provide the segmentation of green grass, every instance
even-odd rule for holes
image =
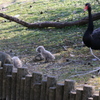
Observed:
[[[15,54],[16,55],[20,55],[23,62],[26,63],[30,61],[36,54],[35,50],[37,46],[42,45],[48,50],[52,52],[52,53],[56,55],[56,62],[54,65],[46,64],[42,64],[38,66],[36,70],[41,71],[45,74],[57,75],[59,81],[63,81],[64,79],[68,78],[72,75],[76,75],[78,73],[84,73],[87,71],[93,70],[95,67],[99,67],[99,61],[92,61],[93,57],[90,53],[89,49],[87,47],[83,47],[82,44],[82,37],[87,27],[87,25],[82,26],[78,26],[68,27],[61,29],[52,28],[34,29],[28,29],[28,28],[18,24],[14,22],[11,22],[3,18],[0,18],[1,25],[0,26],[0,51],[3,51],[8,52],[12,49]],[[85,2],[87,4],[87,0],[67,0],[62,2],[63,1],[55,1],[39,0],[35,2],[33,2],[29,0],[29,2],[21,2],[25,0],[20,0],[15,3],[9,4],[13,1],[9,0],[8,2],[9,6],[5,5],[7,6],[0,12],[11,16],[20,15],[18,18],[27,22],[32,23],[42,22],[49,21],[55,21],[63,22],[67,21],[68,22],[78,20],[86,16],[87,16],[87,12],[83,12]],[[92,13],[96,13],[100,11],[100,8],[96,1],[92,0],[88,0],[91,4],[93,9],[92,8]],[[91,79],[91,75],[88,75],[88,77],[86,76],[72,78],[75,80],[80,83],[84,83]],[[99,20],[94,22],[95,29],[96,28],[100,27],[100,22]],[[68,46],[67,51],[64,51],[63,46]],[[95,54],[100,57],[99,52],[100,51],[95,51]],[[1,0],[0,3],[1,5],[6,3],[7,4],[5,1]],[[31,66],[30,69],[34,70],[34,67]],[[66,62],[66,57],[70,62]],[[64,65],[62,64],[67,63]],[[70,56],[73,55],[75,56]]]

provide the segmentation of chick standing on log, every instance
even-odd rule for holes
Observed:
[[[12,58],[13,64],[15,68],[17,68],[22,67],[22,63],[20,59],[16,56],[15,56],[13,57]]]
[[[45,60],[45,62],[49,62],[54,61],[55,57],[52,53],[48,51],[42,46],[38,46],[36,49],[36,51],[42,55]]]

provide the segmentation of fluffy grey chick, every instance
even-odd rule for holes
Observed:
[[[51,52],[46,50],[43,46],[38,46],[36,49],[36,51],[42,55],[45,60],[45,62],[49,62],[54,61],[55,57]]]
[[[6,64],[12,64],[12,59],[10,55],[4,52],[1,52],[0,50],[0,55],[1,67],[5,66],[3,65]]]
[[[22,66],[22,61],[18,58],[20,57],[15,56],[13,57],[12,58],[13,64],[15,68],[23,67]]]

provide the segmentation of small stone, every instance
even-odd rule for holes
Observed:
[[[36,55],[33,59],[33,61],[37,62],[35,61],[41,61],[45,59],[43,57],[40,53]]]
[[[97,76],[93,75],[92,74],[91,78],[95,78]]]

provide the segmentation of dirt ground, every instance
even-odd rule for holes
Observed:
[[[74,57],[74,55],[69,58],[60,56],[59,58],[57,57],[61,54],[59,53],[54,56],[56,57],[55,62],[53,62],[45,63],[44,60],[40,61],[36,61],[36,62],[33,60],[35,56],[36,55],[30,54],[26,54],[28,53],[21,55],[16,54],[13,52],[7,52],[12,56],[16,55],[20,58],[23,63],[23,67],[28,67],[29,73],[30,74],[35,71],[36,72],[42,72],[44,80],[45,79],[46,79],[48,75],[55,76],[57,79],[57,81],[62,82],[64,82],[65,79],[71,79],[75,80],[79,83],[87,83],[87,80],[91,79],[89,78],[94,78],[98,76],[99,71],[97,70],[96,69],[100,68],[99,67],[95,67],[95,63],[100,63],[96,60],[94,61],[92,60],[90,59],[92,58],[87,57],[86,60],[83,60],[83,56],[82,58],[78,58]],[[96,71],[92,73],[91,72],[92,71],[94,70],[96,70]],[[89,72],[90,72],[90,74],[88,74]],[[91,57],[93,58],[92,55]],[[85,74],[86,72],[86,76]]]

